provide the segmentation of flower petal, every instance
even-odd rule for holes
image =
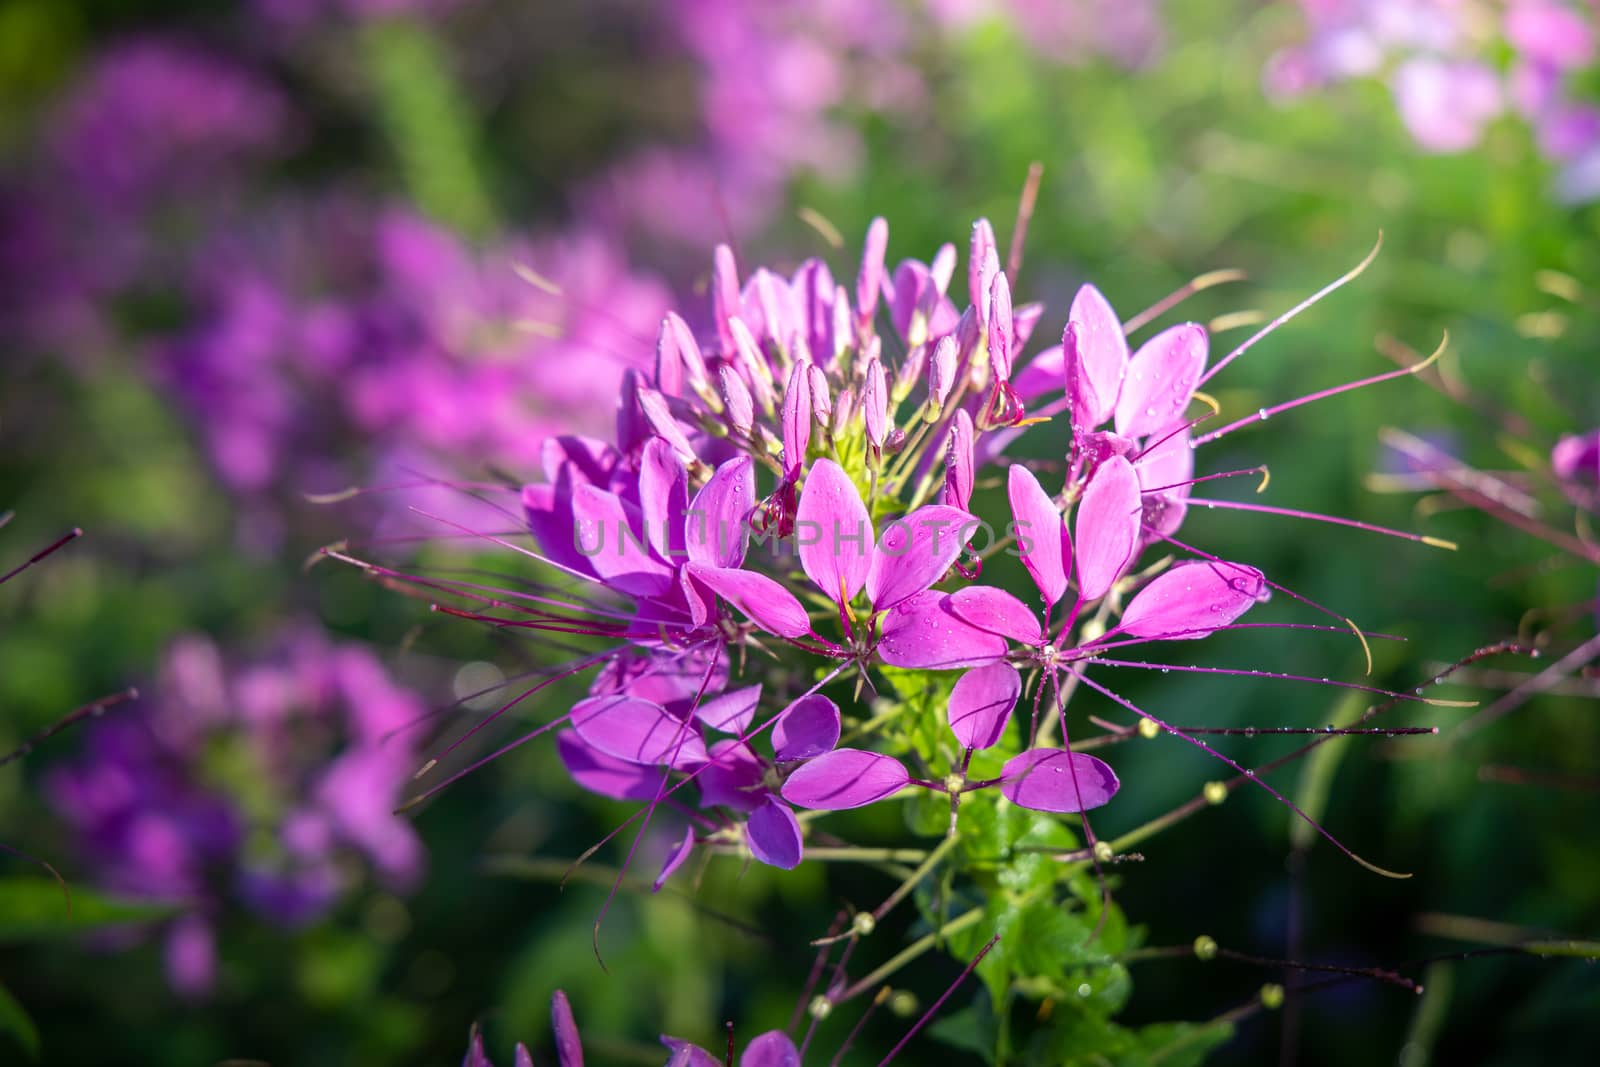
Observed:
[[[1072,427],[1081,432],[1092,430],[1104,423],[1113,413],[1129,359],[1127,341],[1119,319],[1104,296],[1093,285],[1083,285],[1075,296],[1063,338],[1065,382]]]
[[[987,328],[987,345],[991,369],[996,381],[1008,382],[1011,375],[1013,356],[1013,313],[1010,286],[1003,271],[995,274],[991,284]]]
[[[959,409],[953,418],[946,444],[946,477],[943,498],[944,504],[964,510],[969,508],[974,485],[976,460],[974,426],[970,416],[964,409]]]
[[[1138,457],[1134,465],[1140,481],[1142,497],[1142,523],[1147,541],[1176,533],[1186,514],[1194,472],[1194,460],[1190,432],[1186,429],[1168,432],[1152,443]]]
[[[583,1067],[583,1055],[577,1026],[568,999],[563,991],[558,990],[552,995],[551,1014],[559,1067]],[[527,1055],[526,1050],[519,1047],[519,1058]],[[692,840],[692,832],[685,837]]]
[[[886,610],[927,589],[941,579],[961,554],[965,541],[961,533],[970,524],[977,526],[971,515],[960,509],[944,505],[928,505],[886,525],[873,553],[865,585],[875,611]]]
[[[712,744],[708,756],[708,764],[696,773],[694,780],[700,790],[702,807],[724,806],[739,811],[750,812],[760,805],[768,794],[762,785],[766,767],[742,742],[730,738]]]
[[[1007,762],[1002,771],[1001,791],[1012,802],[1022,807],[1044,812],[1071,813],[1092,809],[1106,804],[1118,790],[1120,783],[1111,766],[1094,757],[1061,749],[1038,748],[1023,752]]]
[[[865,583],[871,565],[874,539],[869,516],[858,489],[838,464],[830,459],[820,459],[812,465],[801,493],[796,513],[796,536],[802,568],[815,585],[829,598],[842,605],[854,597]]]
[[[755,685],[723,693],[700,704],[694,711],[695,718],[703,724],[721,732],[743,734],[749,727],[762,693],[762,685]]]
[[[794,367],[786,385],[781,409],[782,459],[786,477],[791,480],[796,479],[804,465],[813,423],[810,389],[806,361],[799,361]]]
[[[1008,663],[997,663],[967,671],[957,682],[952,691],[948,707],[948,719],[952,732],[965,748],[986,749],[999,742],[1022,690],[1022,679],[1017,670]]]
[[[572,505],[578,550],[588,557],[588,565],[609,585],[629,595],[656,596],[670,588],[672,569],[654,557],[643,547],[647,542],[640,529],[640,514],[614,494],[586,485],[579,485],[573,493]]]
[[[1255,604],[1267,600],[1271,594],[1261,571],[1246,565],[1220,561],[1194,561],[1177,565],[1153,580],[1138,592],[1125,609],[1117,631],[1139,637],[1169,639],[1197,639],[1233,622]]]
[[[1138,477],[1129,461],[1120,456],[1113,456],[1101,463],[1092,476],[1079,504],[1076,519],[1076,562],[1080,596],[1085,600],[1096,600],[1107,592],[1131,562],[1138,545],[1142,512]]]
[[[802,807],[821,810],[843,810],[865,806],[888,798],[909,783],[909,774],[899,762],[887,755],[842,747],[801,765],[784,783],[781,791],[785,800]]]
[[[687,477],[685,468],[671,447],[659,438],[652,438],[643,449],[638,477],[640,511],[648,542],[658,558],[670,564],[685,554],[684,523],[687,502]]]
[[[693,724],[677,718],[655,703],[623,695],[606,695],[582,700],[572,708],[571,721],[580,738],[603,754],[638,764],[668,764],[675,767],[704,763],[707,757],[703,742]]]
[[[798,866],[802,858],[803,848],[801,829],[791,808],[776,799],[769,798],[747,816],[746,837],[753,856],[766,865],[788,870]]]
[[[979,665],[1004,658],[1008,647],[1004,637],[976,626],[957,615],[950,607],[950,595],[928,590],[910,598],[886,613],[877,650],[883,661],[892,666],[931,669],[954,669]]]
[[[1056,605],[1066,590],[1071,559],[1071,543],[1061,512],[1030,471],[1020,463],[1012,463],[1008,475],[1008,492],[1021,559],[1042,594],[1047,609]]]
[[[600,752],[586,742],[573,730],[564,730],[556,735],[555,743],[558,755],[573,779],[580,787],[594,794],[620,800],[651,800],[659,793],[662,774],[655,768],[617,759]]]
[[[750,571],[688,563],[685,568],[688,573],[703,583],[766,631],[786,638],[797,638],[809,632],[810,623],[804,608],[794,595],[772,578]]]
[[[811,759],[832,750],[839,740],[841,729],[840,713],[833,701],[819,694],[811,694],[794,701],[781,713],[774,726],[772,739],[776,759],[780,761]]]
[[[740,1067],[801,1067],[801,1058],[798,1050],[786,1033],[779,1031],[770,1031],[759,1035],[750,1041],[740,1058]]]
[[[683,1040],[662,1035],[660,1040],[672,1053],[666,1067],[724,1067],[724,1060],[709,1053],[698,1046],[693,1045]]]
[[[695,495],[686,515],[686,548],[689,560],[718,567],[738,567],[744,558],[749,538],[748,518],[755,506],[755,483],[753,462],[749,456],[743,455],[720,465],[707,482]]]
[[[1036,646],[1043,643],[1044,636],[1038,614],[1009,593],[999,588],[983,586],[969,586],[951,594],[946,605],[960,620],[988,633],[1004,636],[1023,644]]]
[[[1197,324],[1185,323],[1164,330],[1142,345],[1129,362],[1115,410],[1115,426],[1118,433],[1130,437],[1141,437],[1168,428],[1181,419],[1188,406],[1205,367],[1208,343],[1205,329]]]
[[[686,827],[683,838],[668,854],[658,875],[652,884],[652,891],[658,892],[687,859],[692,852],[695,841],[693,827]]]

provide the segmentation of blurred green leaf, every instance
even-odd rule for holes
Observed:
[[[131,900],[103,894],[93,890],[74,888],[70,890],[70,903],[60,884],[49,878],[0,878],[0,943],[63,937],[101,928],[157,921],[175,914],[179,909],[178,904]]]
[[[20,1045],[31,1059],[37,1060],[40,1052],[40,1038],[36,1027],[21,1005],[4,986],[0,986],[0,1034],[8,1034]]]

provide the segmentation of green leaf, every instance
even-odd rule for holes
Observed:
[[[181,909],[178,904],[125,899],[86,889],[70,889],[70,903],[60,884],[50,878],[0,878],[0,943],[64,937],[106,927],[153,922],[169,917]]]
[[[0,986],[0,1034],[8,1034],[24,1049],[30,1059],[37,1060],[40,1052],[40,1040],[36,1027],[21,1005],[4,986]]]
[[[999,1025],[989,997],[985,991],[980,991],[970,1004],[961,1010],[943,1015],[928,1030],[929,1036],[954,1048],[974,1053],[990,1064],[995,1063],[995,1051],[999,1038]]]

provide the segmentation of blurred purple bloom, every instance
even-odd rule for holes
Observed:
[[[231,898],[276,922],[297,926],[321,916],[351,886],[340,856],[357,855],[393,890],[414,886],[424,861],[421,845],[408,822],[393,813],[417,758],[403,731],[424,711],[416,697],[395,685],[370,653],[353,646],[333,646],[309,630],[286,635],[272,655],[229,665],[205,638],[181,638],[168,651],[157,699],[144,714],[103,721],[88,733],[83,757],[53,772],[46,790],[108,887],[137,896],[176,900],[193,909],[168,931],[170,973],[175,987],[197,993],[213,967],[209,960],[218,910]]]

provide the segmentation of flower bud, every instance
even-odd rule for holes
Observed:
[[[719,378],[730,424],[741,434],[748,435],[754,422],[753,401],[750,392],[739,375],[732,367],[725,365],[719,369]]]
[[[957,342],[955,336],[942,337],[935,346],[929,365],[929,392],[927,416],[930,421],[939,417],[955,383],[957,368]]]
[[[862,392],[862,408],[868,441],[876,448],[881,448],[885,438],[888,419],[888,393],[885,373],[881,362],[874,358],[867,368],[866,380]]]
[[[885,270],[885,257],[888,235],[888,224],[881,216],[872,220],[867,230],[856,287],[857,329],[862,336],[870,335],[884,280]]]

